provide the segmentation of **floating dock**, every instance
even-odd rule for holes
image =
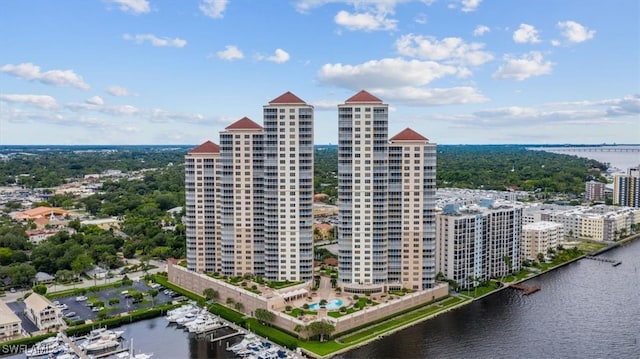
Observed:
[[[541,286],[538,284],[531,286],[527,286],[520,284],[512,284],[508,287],[520,290],[522,290],[524,295],[528,295],[536,292],[540,290],[541,290]]]

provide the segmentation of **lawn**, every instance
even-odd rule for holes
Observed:
[[[391,330],[404,326],[451,307],[463,302],[467,300],[456,297],[449,297],[441,301],[429,305],[425,307],[397,317],[353,334],[342,338],[340,338],[340,342],[350,346],[361,342],[385,333]]]

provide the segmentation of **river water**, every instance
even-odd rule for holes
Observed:
[[[372,343],[344,354],[341,358],[568,358],[640,358],[640,239],[599,256],[623,261],[621,265],[614,267],[609,263],[584,259],[527,281],[526,285],[541,284],[541,291],[527,296],[513,289],[507,289],[383,338]]]
[[[589,151],[584,148],[579,148],[571,149],[571,147],[565,147],[556,149],[551,147],[547,148],[542,147],[537,149],[560,154],[571,155],[579,157],[593,159],[603,163],[608,163],[610,168],[616,168],[621,171],[616,172],[625,172],[630,168],[640,166],[640,156],[639,152],[618,152],[596,151]],[[626,145],[622,146],[615,146],[621,149],[637,150],[640,149],[640,145]],[[614,146],[610,146],[607,148],[612,148]]]

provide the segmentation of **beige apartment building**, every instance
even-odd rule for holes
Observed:
[[[264,273],[265,279],[280,281],[310,281],[313,276],[313,191],[314,161],[313,134],[314,108],[292,93],[286,92],[263,106],[264,132],[264,259],[265,266]]]
[[[555,248],[563,242],[564,234],[564,227],[562,224],[545,221],[544,221],[523,225],[522,229],[521,254],[523,260],[537,260],[538,253],[546,254],[549,248]]]
[[[263,106],[264,128],[246,117],[229,126],[220,133],[222,148],[209,141],[190,151],[185,157],[185,177],[187,248],[187,269],[199,272],[221,272],[227,275],[235,275],[251,273],[262,276],[271,281],[311,281],[313,273],[313,107],[290,92],[286,92]]]
[[[0,300],[0,342],[13,339],[22,335],[22,327],[20,318],[11,310],[3,300]]]
[[[421,290],[431,288],[435,281],[434,241],[435,235],[435,144],[430,144],[426,138],[408,128],[389,140],[388,133],[389,106],[380,99],[363,90],[359,92],[338,106],[339,135],[338,164],[338,202],[339,284],[347,293],[375,293],[404,287]]]
[[[185,157],[185,184],[186,212],[184,222],[186,229],[186,243],[187,269],[199,272],[216,272],[221,270],[220,256],[219,205],[217,200],[219,176],[220,147],[212,141],[208,141],[189,151]]]
[[[411,129],[407,128],[391,138],[389,142],[389,253],[389,283],[400,282],[402,287],[417,290],[430,289],[434,284],[436,274],[435,269],[435,210],[436,172],[436,143],[430,143],[428,139]]]
[[[219,200],[221,204],[221,255],[222,275],[237,276],[249,273],[264,277],[264,197],[263,178],[264,174],[263,141],[264,128],[245,116],[227,127],[220,135],[221,153],[220,158],[221,174],[220,193]]]
[[[24,300],[25,306],[25,315],[30,320],[41,330],[45,330],[49,328],[56,328],[63,323],[61,310],[55,306],[50,300],[43,296],[36,293],[33,293]]]

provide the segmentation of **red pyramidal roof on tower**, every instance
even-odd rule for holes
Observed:
[[[243,118],[226,127],[226,130],[243,129],[256,129],[260,130],[264,128],[247,117],[243,117]]]
[[[409,128],[406,128],[395,136],[390,139],[390,141],[428,141],[428,139],[413,130]]]
[[[382,100],[364,90],[361,90],[361,91],[345,101],[345,103],[369,102],[382,103]]]
[[[269,102],[269,104],[305,104],[305,102],[291,92],[287,91],[287,92]]]
[[[209,141],[204,142],[204,143],[188,152],[190,154],[196,154],[201,153],[199,154],[210,153],[219,153],[220,151],[220,146],[210,141]]]

